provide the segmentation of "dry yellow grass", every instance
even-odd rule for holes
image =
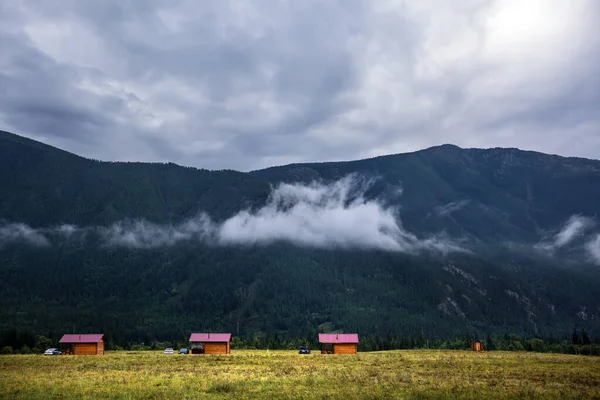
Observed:
[[[342,356],[314,354],[300,355],[293,351],[232,351],[231,355],[165,355],[160,352],[108,352],[103,356],[65,356],[13,355],[0,357],[0,397],[30,399],[77,398],[105,398],[124,399],[269,398],[383,399],[398,398],[428,399],[439,398],[600,398],[600,358],[566,355],[505,352],[436,351],[429,350],[376,352]]]

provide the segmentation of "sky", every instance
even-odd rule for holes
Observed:
[[[515,147],[562,155],[600,158],[600,41],[597,24],[600,19],[600,2],[593,0],[469,0],[437,1],[363,0],[316,1],[258,0],[249,1],[141,0],[22,0],[0,2],[0,128],[94,159],[169,162],[203,168],[248,170],[296,162],[360,159],[385,154],[413,151],[446,143],[467,147]]]

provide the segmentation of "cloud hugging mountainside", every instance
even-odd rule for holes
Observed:
[[[213,329],[241,329],[240,333],[283,331],[299,336],[323,326],[370,332],[419,332],[425,327],[438,335],[468,329],[499,331],[543,329],[566,332],[576,323],[586,323],[593,332],[600,314],[595,288],[600,284],[600,233],[595,218],[600,212],[600,161],[560,157],[511,149],[464,149],[447,145],[416,152],[357,161],[290,165],[249,172],[199,170],[170,164],[112,163],[90,160],[5,132],[0,132],[0,262],[1,328],[25,326],[41,329],[67,329],[70,323],[140,337],[151,331],[174,335],[206,323]]]
[[[118,221],[108,226],[87,226],[63,225],[52,227],[34,228],[22,223],[6,223],[0,226],[0,244],[10,242],[21,242],[36,246],[50,246],[52,241],[60,243],[65,241],[82,240],[89,235],[95,236],[98,243],[104,246],[122,246],[136,248],[156,248],[170,246],[183,242],[193,242],[199,245],[219,246],[236,245],[266,245],[278,242],[287,242],[297,245],[316,248],[380,250],[411,253],[420,250],[441,251],[462,251],[461,247],[441,238],[431,237],[421,240],[403,229],[395,208],[383,205],[375,199],[365,200],[364,193],[374,184],[374,180],[366,180],[354,175],[349,175],[330,184],[312,182],[308,185],[283,183],[274,187],[265,205],[255,210],[245,209],[220,222],[216,222],[205,212],[177,224],[159,224],[141,220]]]
[[[535,244],[534,249],[551,252],[577,242],[585,241],[588,256],[598,261],[598,231],[594,237],[594,218],[600,210],[600,161],[565,158],[511,149],[465,150],[452,146],[442,146],[418,152],[351,162],[291,165],[242,174],[231,171],[210,172],[159,164],[105,163],[86,160],[8,133],[2,133],[2,156],[3,195],[0,201],[0,244],[20,240],[33,245],[49,245],[51,240],[79,240],[87,234],[95,234],[103,244],[139,248],[154,248],[191,240],[210,245],[262,245],[281,241],[308,247],[370,249],[409,252],[420,250],[462,251],[477,243],[512,244]],[[204,180],[202,190],[196,195],[187,196],[179,191],[208,175],[212,175],[235,194],[222,191]],[[262,192],[254,198],[239,185],[239,181],[252,185],[252,178],[259,179],[252,189]],[[174,210],[169,198],[178,198],[185,212]],[[214,209],[228,201],[232,201],[227,214]],[[177,185],[172,178],[183,172],[190,176]],[[144,206],[141,199],[154,198],[159,204]],[[40,210],[45,210],[43,221],[31,220]],[[214,204],[202,200],[211,191]],[[74,180],[82,180],[83,187],[71,187]],[[25,198],[38,198],[39,202],[21,202]],[[80,193],[91,185],[91,193]],[[127,202],[121,198],[139,196]]]

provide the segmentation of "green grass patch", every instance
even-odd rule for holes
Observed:
[[[314,398],[337,399],[384,399],[397,398],[420,399],[455,398],[461,399],[480,398],[494,399],[523,398],[596,398],[600,396],[600,358],[583,356],[516,352],[489,352],[414,350],[361,353],[354,355],[300,355],[293,351],[240,351],[227,355],[166,355],[161,352],[108,352],[102,356],[66,356],[12,355],[0,356],[0,398],[33,399],[134,399],[250,398],[307,399]]]

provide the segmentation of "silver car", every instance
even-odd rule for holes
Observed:
[[[48,348],[44,353],[44,355],[61,355],[62,353],[61,351],[56,348]]]

